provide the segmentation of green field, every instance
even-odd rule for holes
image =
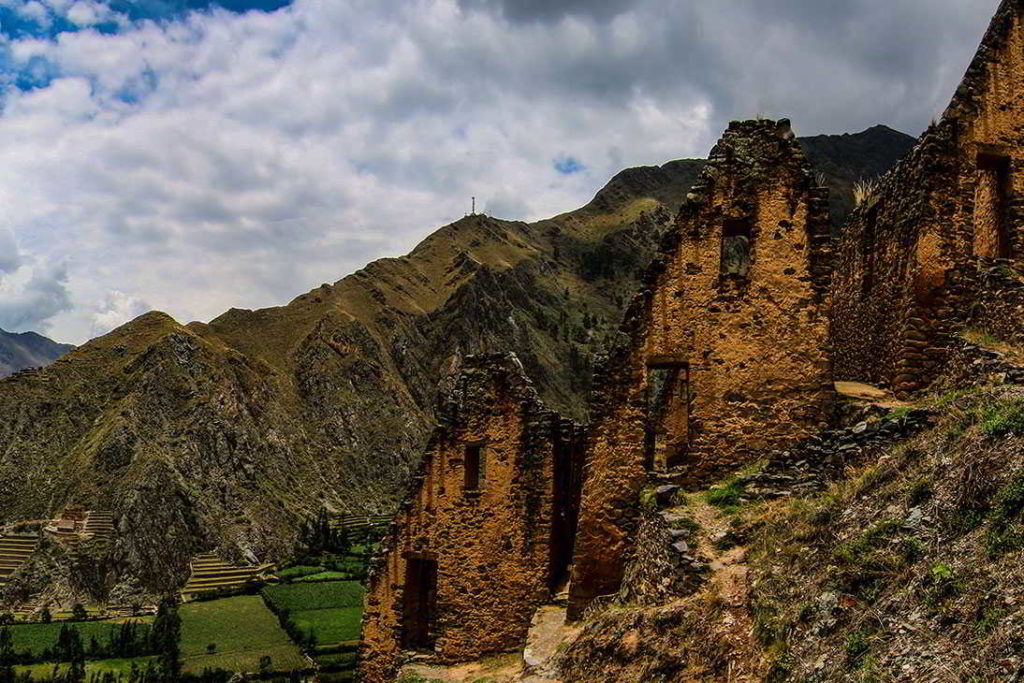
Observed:
[[[293,613],[292,618],[298,628],[305,632],[311,631],[316,635],[318,644],[326,644],[359,640],[362,609],[361,607],[332,608],[313,610],[305,610]]]
[[[140,670],[144,669],[151,657],[141,657],[132,659],[110,659],[90,661],[86,662],[86,674],[99,673],[130,674],[133,662]],[[16,673],[31,673],[36,679],[47,679],[53,677],[54,667],[57,666],[58,675],[66,673],[69,666],[67,663],[56,665],[51,663],[16,666]]]
[[[336,581],[334,582],[308,582],[269,586],[263,589],[263,595],[278,609],[287,609],[294,613],[306,610],[320,610],[332,608],[361,607],[365,590],[358,581]]]
[[[319,573],[325,571],[325,567],[321,566],[301,565],[297,565],[281,570],[277,571],[276,575],[283,580],[291,580]]]
[[[73,626],[79,633],[83,643],[87,648],[93,636],[101,645],[105,645],[110,634],[120,629],[123,620],[117,621],[53,622],[47,624],[39,623],[14,625],[9,627],[13,640],[14,651],[19,653],[29,651],[34,655],[40,655],[46,648],[51,648],[55,645],[62,626]],[[138,618],[133,620],[144,623],[152,620],[149,618]]]
[[[303,576],[293,580],[298,583],[307,582],[313,582],[330,581],[335,582],[347,580],[351,577],[347,572],[329,571],[324,571]]]
[[[205,668],[221,668],[233,671],[258,671],[261,656],[271,656],[273,670],[282,671],[307,668],[308,662],[280,627],[274,614],[270,612],[257,594],[209,601],[188,603],[180,606],[178,611],[182,622],[182,639],[181,644],[184,667],[187,672],[199,673]],[[213,643],[217,646],[214,655],[207,654],[207,645]]]

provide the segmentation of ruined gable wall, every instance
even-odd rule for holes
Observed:
[[[1024,174],[1021,146],[1024,141],[1024,27],[1021,0],[1003,1],[963,82],[941,121],[931,127],[908,157],[886,176],[877,192],[854,213],[843,231],[834,283],[833,331],[837,379],[862,380],[887,386],[903,396],[925,387],[946,359],[956,330],[968,321],[973,305],[987,298],[983,289],[969,294],[954,274],[1001,257],[1019,266],[1024,256],[1022,229]],[[1007,187],[1000,190],[992,159],[1008,155]],[[1001,220],[1007,231],[1000,241],[996,229]],[[1006,202],[997,210],[995,198],[1004,193]]]
[[[710,164],[683,209],[648,279],[647,288],[630,309],[622,329],[629,338],[617,349],[596,379],[581,517],[570,597],[570,616],[577,617],[593,598],[617,591],[636,525],[633,515],[639,490],[647,480],[649,376],[654,365],[668,361],[688,364],[688,418],[680,440],[686,443],[678,462],[687,481],[702,482],[757,459],[759,451],[784,445],[818,430],[826,423],[833,392],[827,335],[827,297],[831,267],[831,240],[827,217],[827,193],[815,187],[806,159],[789,132],[788,122],[755,121],[733,124],[712,153]],[[749,220],[753,245],[746,278],[732,278],[722,273],[723,232],[728,221]]]
[[[522,647],[534,609],[550,597],[552,537],[564,512],[564,505],[555,505],[556,458],[572,458],[573,444],[582,438],[577,427],[544,409],[514,356],[496,355],[468,358],[453,392],[439,412],[439,426],[430,442],[412,492],[396,521],[371,574],[363,621],[360,670],[365,682],[390,681],[400,657],[406,567],[410,556],[437,561],[436,616],[431,625],[437,662],[456,662]],[[481,491],[464,491],[466,444],[484,444],[485,461]],[[559,494],[571,497],[571,490]]]

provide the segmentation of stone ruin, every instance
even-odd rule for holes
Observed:
[[[543,408],[513,355],[471,358],[439,412],[439,423],[409,497],[397,517],[371,575],[361,645],[361,675],[370,683],[388,681],[407,652],[418,652],[441,664],[468,661],[485,654],[522,648],[532,612],[551,598],[571,565],[568,616],[575,619],[598,597],[617,594],[638,537],[638,493],[650,480],[694,487],[779,451],[813,470],[799,444],[815,443],[833,418],[834,380],[857,381],[888,388],[903,398],[923,389],[951,362],[963,364],[963,330],[972,327],[1010,341],[1024,341],[1024,231],[1024,168],[1024,0],[1003,0],[960,88],[940,121],[930,127],[909,156],[863,195],[837,240],[829,231],[826,190],[818,186],[786,120],[731,123],[685,203],[622,326],[623,339],[596,374],[587,431]]]
[[[404,652],[427,652],[436,663],[453,663],[522,647],[535,610],[552,599],[567,578],[576,526],[583,446],[582,428],[544,407],[514,354],[467,357],[452,389],[442,398],[438,411],[439,424],[428,445],[417,477],[372,567],[363,622],[360,664],[361,680],[372,683],[391,680]]]
[[[645,288],[629,308],[622,329],[627,338],[610,356],[595,381],[580,524],[570,596],[570,616],[578,616],[594,597],[617,592],[636,526],[635,503],[651,472],[672,472],[680,482],[699,483],[757,459],[759,453],[788,445],[827,426],[834,392],[828,343],[828,299],[832,255],[827,190],[817,186],[809,164],[786,121],[734,122],[711,152],[710,161],[691,192],[646,279]]]
[[[844,227],[838,251],[832,317],[837,379],[855,379],[889,387],[903,398],[927,386],[957,345],[957,337],[964,326],[974,326],[1007,337],[1021,335],[1020,315],[1024,310],[1020,278],[1010,270],[1024,264],[1024,186],[1022,144],[1024,137],[1024,32],[1021,0],[1003,0],[962,83],[940,121],[930,127],[914,150],[869,193]]]

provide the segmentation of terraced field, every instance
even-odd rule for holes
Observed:
[[[234,671],[258,671],[261,656],[271,656],[273,671],[287,671],[309,667],[309,662],[280,626],[276,617],[266,606],[258,595],[245,595],[215,600],[188,603],[178,607],[182,625],[181,651],[186,672],[201,673],[204,668],[222,668]],[[207,654],[209,644],[216,644],[214,654]]]
[[[181,592],[183,599],[188,600],[200,594],[220,590],[224,591],[240,588],[250,581],[256,580],[273,569],[273,565],[231,565],[210,552],[196,556],[191,563],[191,575]]]
[[[287,609],[293,622],[304,633],[313,632],[319,645],[330,645],[358,640],[363,598],[365,590],[358,581],[334,581],[330,582],[301,582],[285,585],[269,586],[263,589],[263,596],[278,610]]]
[[[40,543],[38,535],[5,535],[0,537],[0,586],[4,585],[18,568],[25,563]]]
[[[84,526],[83,531],[85,535],[100,539],[108,539],[112,538],[115,532],[112,513],[108,511],[90,510],[87,515]]]
[[[368,538],[372,532],[386,528],[393,519],[392,515],[342,515],[333,516],[330,521],[331,528],[335,530],[343,529],[349,539],[364,540]]]

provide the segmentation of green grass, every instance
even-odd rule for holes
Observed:
[[[262,592],[266,599],[275,605],[276,609],[286,609],[294,613],[306,610],[319,610],[331,608],[361,607],[365,590],[358,581],[336,581],[332,582],[295,583],[283,585],[267,586]]]
[[[357,640],[360,635],[360,625],[362,610],[361,606],[354,607],[332,608],[300,611],[292,614],[292,619],[300,630],[307,632],[311,631],[316,635],[318,643],[323,644],[343,642]]]
[[[357,659],[357,654],[353,652],[341,652],[322,655],[316,657],[317,662],[322,666],[327,666],[343,668],[353,668]]]
[[[320,573],[326,569],[322,566],[300,565],[296,565],[279,571],[275,574],[283,580],[294,580],[303,577]]]
[[[12,635],[14,651],[19,652],[29,651],[35,655],[40,655],[46,648],[51,648],[55,645],[62,626],[72,626],[77,629],[85,646],[89,646],[90,641],[94,636],[101,645],[105,644],[110,634],[120,629],[122,620],[112,621],[76,622],[72,623],[60,622],[25,624],[18,624],[9,627]],[[145,622],[149,619],[139,618],[138,622]]]
[[[90,661],[86,662],[86,674],[108,672],[128,675],[131,671],[132,664],[135,663],[140,670],[144,669],[151,658],[146,657],[131,659],[110,659]],[[30,673],[34,678],[42,680],[51,678],[55,665],[51,663],[44,663],[14,667],[17,673]],[[70,664],[59,664],[58,669],[60,674],[66,673]]]
[[[983,433],[992,437],[1000,437],[1012,434],[1024,435],[1024,398],[1017,398],[1012,400],[999,402],[984,408],[980,427]]]
[[[721,509],[728,513],[736,510],[740,504],[740,499],[745,492],[746,484],[734,478],[721,485],[712,488],[705,493],[705,498],[708,503]]]
[[[331,571],[324,571],[303,576],[294,580],[297,583],[302,583],[328,581],[341,581],[349,579],[351,575],[347,572]]]
[[[273,670],[282,671],[305,668],[308,664],[299,650],[280,627],[276,617],[256,594],[209,601],[188,603],[178,608],[182,623],[182,652],[184,667],[187,672],[199,673],[205,668],[221,668],[233,671],[258,671],[261,656],[271,656]],[[207,655],[207,646],[210,642],[217,645],[215,654]]]

